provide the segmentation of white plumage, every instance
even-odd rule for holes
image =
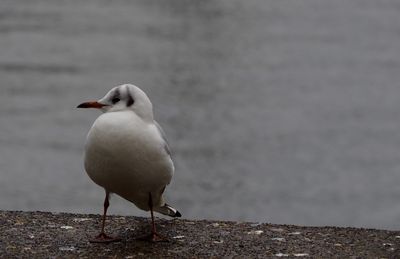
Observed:
[[[82,108],[100,108],[104,113],[98,117],[88,133],[85,151],[85,169],[91,179],[106,190],[105,215],[108,205],[108,193],[115,193],[135,204],[139,208],[146,211],[151,210],[174,217],[179,217],[180,213],[175,209],[165,203],[163,196],[164,189],[170,182],[174,172],[174,166],[164,134],[161,128],[153,118],[152,104],[146,94],[136,86],[129,84],[125,84],[113,88],[100,100],[92,102],[85,102],[77,107]]]

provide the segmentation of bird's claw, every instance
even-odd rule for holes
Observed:
[[[169,240],[156,232],[153,232],[149,234],[138,238],[137,239],[142,241],[146,241],[154,243],[159,242],[168,242]]]

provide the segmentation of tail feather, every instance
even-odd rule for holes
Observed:
[[[156,211],[162,214],[173,217],[180,217],[182,216],[180,212],[171,206],[165,203],[164,206],[159,207],[154,209]]]

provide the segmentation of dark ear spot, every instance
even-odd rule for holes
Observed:
[[[119,89],[116,89],[111,100],[113,104],[115,104],[119,102],[120,100],[120,94]]]
[[[130,93],[129,94],[129,90],[128,92],[127,107],[129,107],[133,105],[134,104],[134,100]]]

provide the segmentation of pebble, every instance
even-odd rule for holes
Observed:
[[[59,250],[62,251],[74,251],[77,249],[73,246],[69,246],[71,247],[59,247]]]
[[[64,225],[66,226],[62,226],[59,228],[69,230],[74,228],[72,226],[68,226]]]
[[[255,235],[259,235],[263,233],[265,231],[259,230],[253,230],[249,232],[246,233],[250,235],[250,234]]]
[[[252,227],[256,227],[261,225],[263,223],[257,222],[255,223],[251,223],[250,226]]]
[[[305,257],[310,255],[306,253],[295,253],[297,254],[293,254],[293,256],[298,257]]]
[[[73,221],[76,222],[83,222],[91,220],[90,218],[74,218]]]

